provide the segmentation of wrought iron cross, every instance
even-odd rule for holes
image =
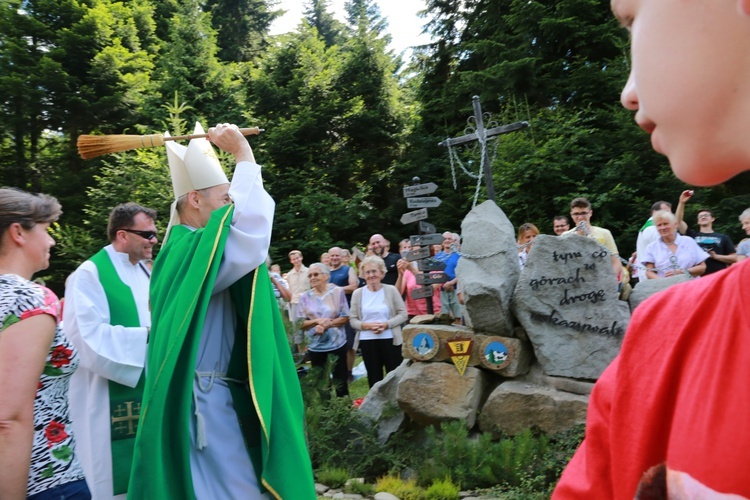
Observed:
[[[478,140],[486,153],[486,140],[492,137],[524,129],[529,126],[528,122],[524,121],[509,124],[488,129],[484,129],[484,115],[482,111],[479,96],[473,96],[472,100],[474,110],[475,132],[440,142],[438,146],[448,147],[467,143],[473,141]],[[495,201],[495,192],[491,169],[489,156],[483,153],[483,168],[488,199]]]

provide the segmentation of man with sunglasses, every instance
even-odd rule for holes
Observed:
[[[713,225],[715,219],[711,210],[701,208],[697,215],[697,222],[699,226],[699,232],[689,228],[684,220],[684,212],[686,203],[695,193],[691,190],[686,190],[681,193],[675,214],[678,225],[678,231],[682,234],[692,237],[701,248],[712,256],[706,260],[706,270],[704,276],[723,270],[736,261],[736,249],[728,235],[713,231]]]
[[[78,350],[81,361],[78,369],[71,378],[69,393],[70,409],[77,440],[77,450],[92,496],[98,499],[125,498],[130,470],[135,433],[143,391],[147,344],[151,323],[148,299],[151,272],[144,261],[151,259],[154,245],[158,242],[155,224],[156,211],[134,203],[125,203],[114,208],[109,216],[108,235],[111,243],[82,264],[69,278],[66,285],[64,316],[64,330]]]

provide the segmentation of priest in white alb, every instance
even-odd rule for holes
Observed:
[[[69,393],[70,409],[77,442],[77,450],[93,500],[125,498],[132,461],[133,450],[143,391],[149,328],[151,324],[148,300],[150,272],[144,261],[152,259],[152,250],[157,241],[154,210],[131,202],[114,207],[109,217],[108,234],[111,243],[82,264],[67,280],[63,316],[65,333],[78,349],[81,361],[78,369],[71,378]]]

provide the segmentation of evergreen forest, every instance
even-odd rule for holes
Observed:
[[[389,29],[376,0],[348,0],[345,21],[334,18],[329,0],[304,0],[305,17],[293,33],[271,37],[268,27],[281,13],[274,0],[0,0],[0,104],[4,123],[0,131],[0,184],[53,195],[61,201],[65,214],[52,230],[57,241],[50,268],[41,276],[60,294],[67,275],[106,242],[106,216],[115,204],[131,200],[157,209],[161,234],[167,226],[172,190],[164,148],[135,150],[82,161],[75,145],[80,134],[189,134],[198,120],[207,128],[221,121],[265,128],[264,134],[249,139],[263,171],[266,188],[277,202],[271,257],[287,269],[286,253],[300,248],[308,265],[330,246],[362,245],[376,231],[395,243],[417,230],[398,221],[407,210],[402,190],[415,178],[437,184],[442,205],[430,210],[429,221],[440,231],[460,232],[460,222],[473,205],[477,182],[460,167],[477,175],[482,152],[475,146],[455,147],[453,159],[439,141],[466,133],[467,119],[473,115],[472,96],[479,95],[489,127],[527,120],[529,128],[491,140],[488,145],[497,202],[516,226],[529,221],[551,234],[553,215],[568,213],[571,198],[586,195],[595,207],[592,223],[611,229],[623,256],[629,256],[652,203],[662,198],[675,204],[685,185],[674,177],[665,158],[652,151],[649,139],[618,100],[629,69],[628,35],[611,16],[608,0],[426,0],[421,22],[433,42],[416,48],[408,58],[388,50]],[[717,218],[714,227],[738,241],[743,237],[737,217],[750,203],[750,177],[742,175],[719,187],[698,189],[685,217],[692,225],[698,207],[712,207]],[[483,184],[477,198],[486,199]]]

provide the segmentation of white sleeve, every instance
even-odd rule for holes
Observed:
[[[81,362],[80,366],[103,377],[133,388],[138,382],[146,361],[148,331],[146,327],[132,327],[114,326],[110,324],[109,308],[104,290],[99,280],[96,266],[88,260],[82,264],[69,279],[66,289],[63,313],[63,330],[79,352]]]
[[[657,263],[655,262],[656,258],[657,248],[658,243],[653,242],[646,246],[642,253],[638,255],[638,260],[639,264],[645,265],[647,263],[651,263],[656,266]]]
[[[647,247],[653,242],[661,238],[655,226],[649,226],[642,231],[639,235],[637,239],[637,245],[636,250],[638,257],[638,261],[641,262],[640,255],[645,253]]]
[[[265,261],[269,250],[275,203],[263,186],[260,165],[248,162],[239,162],[237,166],[230,186],[229,193],[235,204],[233,217],[223,256],[214,286],[214,293],[222,291]]]

